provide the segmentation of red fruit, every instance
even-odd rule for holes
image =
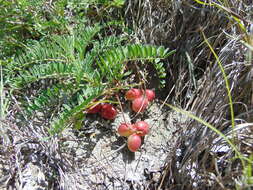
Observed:
[[[134,101],[133,99],[132,106],[132,110],[136,112],[143,112],[146,108],[147,107],[149,102],[147,98],[143,96],[142,96],[138,98],[137,97]]]
[[[117,115],[117,111],[112,105],[108,104],[103,104],[105,105],[102,105],[101,111],[100,113],[102,117],[106,119],[111,120],[115,119],[116,115]]]
[[[97,104],[89,108],[87,112],[88,113],[94,114],[100,112],[102,107],[103,106],[99,103],[100,104]]]
[[[127,137],[133,134],[135,131],[132,124],[122,123],[121,123],[118,128],[118,132],[120,135],[121,136]]]
[[[145,95],[149,101],[152,101],[155,97],[155,92],[153,90],[147,89],[145,91]]]
[[[134,127],[137,131],[137,134],[141,136],[144,136],[149,133],[149,126],[147,122],[143,121],[138,121],[140,122],[136,122],[134,126]]]
[[[132,152],[136,152],[139,148],[141,145],[141,138],[140,136],[136,134],[133,134],[129,136],[128,139],[127,143],[128,147],[128,149]]]
[[[141,96],[142,94],[141,90],[139,89],[133,88],[129,90],[128,90],[125,95],[126,99],[129,100],[133,100]]]

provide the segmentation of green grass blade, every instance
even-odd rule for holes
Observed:
[[[214,50],[208,41],[204,33],[202,31],[202,34],[204,38],[204,40],[210,49],[214,56],[223,75],[223,79],[224,78],[227,91],[227,94],[228,96],[231,115],[232,128],[234,131],[235,125],[234,112],[233,105],[232,96],[231,94],[229,82],[223,66],[222,65],[222,64],[218,56],[215,52]]]

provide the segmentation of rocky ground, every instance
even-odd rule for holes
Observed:
[[[184,119],[182,115],[171,111],[166,108],[162,108],[160,103],[154,102],[149,108],[144,115],[137,115],[128,110],[124,114],[124,119],[122,113],[118,114],[118,117],[112,122],[105,121],[96,115],[89,116],[84,124],[83,128],[79,131],[71,129],[66,129],[63,133],[62,139],[68,139],[63,141],[57,146],[61,146],[61,153],[54,157],[67,163],[62,164],[72,166],[72,168],[64,169],[64,167],[57,166],[57,162],[53,162],[54,167],[59,167],[54,171],[57,171],[54,178],[59,180],[60,189],[127,189],[144,189],[149,187],[159,179],[166,159],[171,150],[175,145],[175,141],[178,137],[177,132],[181,127],[178,123],[183,123]],[[15,187],[24,190],[30,190],[47,189],[50,182],[48,176],[53,176],[54,170],[49,168],[42,154],[38,154],[39,148],[29,149],[25,157],[21,151],[16,151],[21,153],[19,162],[21,163],[17,169],[15,181]],[[140,150],[134,153],[130,152],[126,145],[126,139],[117,135],[117,126],[125,120],[134,122],[140,120],[144,120],[149,123],[151,128],[150,132],[143,140],[143,144]],[[10,183],[13,176],[9,175],[9,179],[4,177],[3,172],[1,178],[2,189],[6,189],[6,182]],[[7,167],[7,165],[1,165],[2,169]],[[24,147],[20,143],[20,149]]]
[[[136,189],[144,189],[151,183],[159,179],[164,164],[168,154],[173,147],[178,134],[176,133],[178,126],[174,123],[178,123],[182,116],[174,112],[171,112],[166,109],[161,109],[159,103],[154,103],[149,109],[148,113],[144,117],[151,127],[150,134],[143,139],[143,144],[140,150],[134,153],[131,153],[126,146],[126,139],[120,136],[116,133],[118,125],[122,122],[124,122],[123,114],[122,113],[117,117],[113,123],[109,123],[105,124],[99,121],[95,121],[91,122],[92,118],[87,121],[87,128],[91,125],[93,130],[89,138],[82,139],[82,142],[66,142],[66,147],[75,151],[76,157],[75,156],[76,161],[83,160],[83,165],[77,171],[75,175],[80,175],[84,176],[85,182],[80,183],[77,189],[129,189],[134,184],[136,185]],[[130,116],[133,116],[129,111],[124,113],[125,120],[130,121]],[[75,136],[69,131],[64,135],[70,135]],[[140,120],[140,118],[135,118],[135,120]]]

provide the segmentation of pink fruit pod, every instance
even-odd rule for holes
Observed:
[[[125,98],[128,100],[133,100],[140,97],[142,94],[141,90],[139,89],[133,88],[129,90],[128,90],[125,95]]]
[[[87,110],[87,113],[93,114],[98,113],[101,111],[102,106],[99,102],[99,104],[97,104],[91,107]]]
[[[155,92],[153,90],[147,89],[145,91],[145,95],[149,101],[153,101],[155,97]]]
[[[135,134],[130,135],[128,138],[127,142],[128,148],[131,152],[135,152],[140,148],[141,144],[141,137],[138,135],[134,133]]]
[[[117,111],[115,107],[114,107],[110,104],[103,104],[101,110],[101,112],[100,113],[103,118],[110,120],[112,120],[116,118],[118,112]]]
[[[142,96],[138,98],[136,98],[136,99],[132,101],[132,110],[136,112],[143,112],[146,108],[147,107],[149,102],[147,98],[143,96]]]
[[[135,131],[132,124],[122,123],[121,123],[118,128],[118,132],[120,136],[128,137],[134,133]]]
[[[134,124],[134,128],[135,128],[137,132],[136,134],[138,134],[140,136],[144,136],[148,134],[149,132],[149,126],[147,122],[143,121],[139,121]]]

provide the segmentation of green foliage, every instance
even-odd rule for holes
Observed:
[[[63,4],[64,0],[57,1],[57,3],[53,4],[49,4],[49,2],[42,0],[37,1],[31,0],[13,1],[15,0],[2,0],[0,8],[0,25],[1,29],[0,36],[0,51],[0,58],[4,58],[13,54],[17,48],[23,47],[29,39],[36,39],[41,37],[44,35],[51,33],[63,32],[67,29],[66,27],[67,21],[64,15],[64,7],[67,3]]]
[[[59,0],[55,1],[41,0],[21,0],[17,1],[11,0],[2,0],[0,3],[0,25],[1,29],[0,34],[0,59],[5,59],[9,56],[15,54],[16,50],[24,47],[30,40],[39,39],[52,34],[64,34],[69,33],[72,27],[76,25],[85,24],[96,23],[106,19],[106,21],[115,21],[121,19],[120,11],[112,17],[110,15],[112,11],[120,9],[124,5],[124,0],[113,0],[115,1],[105,0],[101,1],[97,0],[90,1],[86,0]]]
[[[20,102],[26,102],[28,97],[30,103],[23,103],[22,105],[31,117],[38,112],[46,112],[49,118],[54,118],[50,132],[52,134],[58,133],[67,126],[80,124],[84,117],[83,111],[89,106],[93,99],[99,97],[103,94],[106,94],[106,90],[113,87],[123,80],[130,73],[125,70],[127,62],[136,61],[143,61],[154,62],[167,57],[171,52],[162,47],[156,47],[148,45],[130,45],[122,46],[121,44],[125,42],[126,38],[119,36],[104,36],[102,31],[106,30],[107,25],[103,26],[96,25],[92,27],[79,26],[68,34],[62,35],[53,35],[40,41],[35,41],[28,46],[24,52],[18,54],[11,63],[6,66],[5,70],[8,75],[6,79],[7,84],[14,90],[14,93],[20,93]]]
[[[123,64],[117,64],[119,63],[123,63],[129,61],[146,61],[153,62],[157,63],[154,65],[157,65],[160,61],[159,57],[160,58],[165,58],[169,55],[168,50],[163,47],[159,47],[159,48],[152,46],[148,45],[144,46],[142,45],[137,44],[133,45],[129,45],[124,47],[119,47],[106,52],[99,60],[97,63],[99,65],[101,72],[104,76],[106,76],[108,81],[119,80],[121,80],[125,75],[124,69],[125,65]]]
[[[160,79],[160,87],[163,88],[165,87],[166,79],[166,71],[164,61],[163,63],[160,59],[156,59],[154,65],[155,68],[157,72],[158,76]],[[177,51],[175,50],[171,51],[170,51],[168,55],[167,53],[167,57],[175,53]]]
[[[243,177],[242,182],[243,182],[242,184],[249,186],[246,188],[249,188],[253,186],[253,170],[252,166],[253,168],[252,162],[253,164],[253,154],[251,154],[249,158],[249,161],[243,169]]]

